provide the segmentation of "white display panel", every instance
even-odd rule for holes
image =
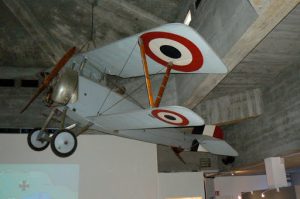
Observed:
[[[129,199],[152,199],[157,197],[157,183],[158,179],[157,168],[157,156],[156,145],[146,143],[113,136],[103,135],[80,135],[78,138],[78,147],[75,153],[68,158],[60,158],[53,154],[49,146],[45,151],[38,152],[32,151],[27,144],[26,135],[12,134],[0,134],[0,164],[15,164],[20,165],[24,164],[35,165],[57,165],[62,166],[75,165],[79,165],[79,178],[78,199],[101,198],[118,199],[116,198]],[[35,198],[4,198],[0,197],[0,199],[37,199]],[[41,195],[39,199],[50,199]],[[60,172],[67,173],[62,170],[57,170],[58,174]],[[62,177],[61,180],[69,180]],[[0,187],[4,185],[1,181]],[[63,196],[59,199],[65,199]]]
[[[158,199],[204,199],[205,197],[203,172],[181,172],[179,173],[159,173],[158,190]]]
[[[67,164],[55,165],[57,164],[0,164],[0,198],[3,199],[9,198],[18,199],[62,199],[60,198],[69,199],[78,199],[79,169],[79,165]]]
[[[266,172],[267,177],[267,181],[270,189],[272,189],[282,187],[287,187],[288,185],[286,175],[285,167],[284,163],[284,159],[279,157],[272,157],[264,159]]]

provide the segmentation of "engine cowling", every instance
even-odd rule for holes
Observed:
[[[54,87],[53,90],[51,97],[52,100],[57,103],[65,105],[68,103],[75,103],[78,99],[78,72],[70,68],[66,68],[65,70],[60,77]]]

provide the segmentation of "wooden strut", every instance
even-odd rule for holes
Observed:
[[[171,70],[172,70],[173,64],[172,62],[168,63],[167,69],[161,84],[160,87],[160,88],[156,99],[154,103],[152,88],[151,81],[149,74],[148,66],[146,58],[145,49],[143,42],[141,38],[139,38],[139,43],[142,61],[143,62],[144,72],[147,90],[149,102],[151,108],[155,107],[159,107],[162,97],[164,93],[165,88],[168,82]]]
[[[148,66],[146,58],[144,45],[142,40],[143,39],[139,38],[139,42],[138,42],[140,47],[140,51],[143,64],[144,70],[144,72],[146,84],[148,96],[150,107],[154,107],[153,93],[152,90],[151,82],[149,74]]]
[[[165,90],[167,84],[169,79],[170,73],[172,69],[173,64],[170,62],[167,67],[167,69],[162,81],[158,94],[156,98],[156,100],[154,106],[155,107],[159,107],[161,100]]]

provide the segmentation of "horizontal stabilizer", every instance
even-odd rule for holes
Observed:
[[[179,148],[188,151],[197,151],[208,152],[219,155],[232,156],[237,156],[238,154],[231,146],[224,141],[210,136],[202,135],[198,135],[180,132],[180,128],[157,128],[155,129],[148,129],[126,130],[122,130],[118,131],[118,135],[139,140],[162,145]]]
[[[166,106],[168,107],[163,107],[148,109],[139,110],[131,112],[120,113],[112,114],[106,114],[94,117],[88,117],[88,120],[105,129],[114,130],[119,130],[142,129],[156,128],[177,127],[181,127],[196,126],[203,125],[204,123],[203,119],[198,115],[191,110],[184,107],[176,106]]]
[[[197,139],[197,140],[201,146],[202,147],[208,151],[206,152],[208,152],[219,155],[232,156],[238,156],[238,154],[228,143],[223,140],[213,138],[213,137],[206,136],[202,136],[198,138]]]

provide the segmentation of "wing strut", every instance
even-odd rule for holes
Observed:
[[[155,107],[159,107],[160,102],[164,93],[164,91],[168,82],[168,81],[170,74],[173,64],[170,62],[168,65],[167,70],[162,81],[158,94],[156,98],[155,105]]]
[[[169,77],[172,69],[173,64],[172,62],[168,63],[166,72],[164,76],[156,99],[154,103],[152,88],[151,81],[149,73],[145,50],[144,44],[142,38],[139,38],[139,44],[142,61],[143,65],[145,78],[148,96],[149,102],[149,104],[151,108],[155,107],[159,107],[159,105],[161,101],[161,99],[164,93],[165,88],[168,82]]]
[[[148,96],[150,107],[154,107],[153,93],[152,90],[151,82],[149,74],[148,65],[147,63],[145,51],[144,44],[141,38],[139,38],[139,43],[141,56],[143,64],[144,70],[144,72],[146,84]]]

